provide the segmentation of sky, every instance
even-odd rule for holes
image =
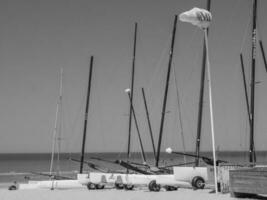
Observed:
[[[157,145],[171,36],[174,16],[194,7],[206,8],[206,0],[69,0],[0,0],[0,137],[0,153],[34,153],[51,152],[57,103],[59,98],[60,68],[63,68],[63,93],[62,108],[59,113],[58,128],[57,134],[61,139],[60,152],[79,152],[81,148],[83,129],[86,93],[87,88],[90,56],[94,55],[94,65],[88,118],[86,152],[126,152],[128,132],[129,100],[124,90],[130,86],[133,47],[134,23],[138,22],[134,105],[141,136],[143,140],[145,151],[153,151],[140,88],[145,89],[153,133]],[[245,71],[249,82],[251,59],[251,30],[252,0],[211,0],[211,10],[213,18],[209,34],[209,50],[214,114],[216,147],[222,151],[249,151],[249,129],[239,57],[241,50],[244,55]],[[189,24],[178,21],[167,105],[162,144],[162,151],[168,147],[178,150],[194,151],[197,126],[197,118],[203,39],[203,31]],[[260,82],[256,86],[255,111],[255,150],[266,150],[267,130],[266,116],[267,110],[267,74],[264,69],[261,55],[258,46],[257,51],[256,81]],[[201,151],[211,151],[211,142],[208,93],[205,87],[204,109],[201,146]],[[264,17],[267,1],[258,0],[258,35],[267,49],[267,38],[262,37],[267,34],[267,22]],[[140,151],[136,129],[133,124],[132,139],[132,151]],[[179,92],[180,110],[178,110],[177,88]]]

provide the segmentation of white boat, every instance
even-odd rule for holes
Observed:
[[[57,189],[69,189],[82,188],[85,186],[78,181],[80,180],[46,180],[44,181],[37,181],[20,184],[19,184],[17,189],[21,190],[36,189],[52,189],[50,190]]]
[[[12,187],[14,189],[24,190],[33,189],[69,189],[82,188],[84,187],[90,182],[88,174],[77,174],[77,179],[71,180],[52,180],[34,181],[30,181],[27,183],[22,183]]]
[[[167,190],[176,189],[179,187],[190,187],[191,183],[191,179],[190,178],[182,180],[177,180],[173,174],[150,175],[138,174],[133,174],[111,173],[104,173],[92,172],[88,175],[90,176],[90,188],[91,186],[93,190],[96,187],[91,185],[91,184],[98,185],[113,185],[118,189],[125,189],[130,190],[137,186],[140,187],[148,187],[150,191],[158,191],[162,187],[166,188]],[[89,186],[88,187],[90,190]]]
[[[190,183],[192,186],[193,187],[197,189],[203,189],[205,186],[206,181],[207,183],[208,177],[208,168],[206,167],[180,167],[176,166],[178,167],[173,167],[174,175],[175,180],[180,181],[184,181]]]

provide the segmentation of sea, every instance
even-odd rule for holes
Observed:
[[[18,154],[0,154],[0,187],[5,187],[9,184],[26,182],[30,180],[46,180],[50,179],[51,154],[41,153],[43,154],[24,154],[20,153]],[[75,178],[80,169],[80,162],[72,160],[80,160],[80,154],[76,153],[63,153],[54,155],[53,166],[52,170],[54,175],[56,175],[68,178]],[[126,160],[127,156],[125,153],[108,152],[110,153],[89,153],[85,154],[84,160],[94,164],[101,168],[112,170],[126,170],[113,162],[116,160]],[[177,165],[181,165],[184,163],[190,163],[194,161],[194,157],[173,154],[161,153],[159,162],[159,166]],[[248,164],[249,156],[248,152],[235,152],[217,152],[217,159],[224,160],[236,164]],[[258,164],[267,164],[267,151],[261,151],[256,154]],[[144,163],[140,153],[130,153],[130,161],[138,163]],[[155,164],[154,153],[146,153],[146,162],[152,166]],[[212,158],[212,152],[201,152],[201,156]],[[83,165],[84,172],[95,171],[86,164]],[[189,154],[194,154],[193,152],[187,152]],[[200,165],[205,165],[202,161]]]

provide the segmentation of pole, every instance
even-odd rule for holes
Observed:
[[[85,114],[84,125],[83,138],[82,143],[81,158],[80,169],[80,173],[84,173],[83,172],[84,157],[85,149],[86,135],[88,115],[89,105],[90,93],[91,87],[91,83],[93,67],[93,58],[95,57],[91,56],[90,61],[89,79],[88,84],[87,94],[86,105]]]
[[[63,68],[61,68],[60,73],[60,89],[59,98],[57,104],[56,110],[56,114],[54,126],[52,142],[52,148],[51,159],[50,168],[49,172],[51,176],[52,174],[54,161],[55,145],[57,131],[58,123],[58,115],[60,106],[62,102],[62,93],[63,83],[62,85],[63,79]]]
[[[248,116],[250,127],[251,125],[250,111],[249,104],[248,96],[247,87],[245,73],[244,67],[243,58],[242,54],[240,54],[240,59],[242,72],[243,82],[245,94],[246,104]]]
[[[134,38],[133,56],[132,61],[132,66],[131,83],[131,90],[129,112],[129,122],[128,137],[127,154],[127,160],[129,160],[130,155],[131,139],[132,116],[132,108],[131,104],[133,103],[134,84],[135,68],[135,63],[136,49],[136,45],[137,29],[137,23],[135,23]]]
[[[215,150],[216,152],[215,145],[214,123],[213,108],[212,93],[211,82],[210,65],[209,59],[208,42],[208,38],[207,29],[204,29],[205,39],[206,53],[207,71],[208,88],[209,92],[209,100],[210,114],[211,132],[212,140],[213,158],[214,173],[215,185],[215,190],[216,194],[218,193],[217,180],[216,160],[216,155]]]
[[[130,92],[127,92],[128,94],[129,99],[132,112],[134,118],[135,124],[137,130],[138,136],[139,141],[142,153],[142,158],[144,163],[146,163],[146,159],[143,146],[141,137],[138,124],[137,122],[137,118],[136,117],[134,108],[132,103],[131,102],[131,96]]]
[[[250,128],[250,139],[249,158],[249,162],[253,163],[253,165],[256,161],[255,149],[254,142],[254,109],[255,91],[255,77],[256,59],[256,30],[257,4],[257,0],[253,0],[253,12],[252,31],[252,49],[251,72],[251,83],[250,110],[251,125]]]
[[[196,151],[195,151],[197,156],[195,159],[195,166],[199,166],[199,162],[200,148],[202,124],[203,108],[204,93],[205,85],[205,80],[206,62],[206,55],[205,38],[204,40],[203,46],[202,63],[201,73],[200,86],[199,100],[198,109],[198,115],[197,130],[196,147]],[[210,11],[211,1],[212,0],[207,0],[207,10]]]
[[[175,38],[176,29],[177,21],[177,15],[175,15],[174,23],[173,27],[172,36],[171,47],[169,57],[168,69],[166,81],[164,97],[162,109],[161,116],[161,121],[159,135],[157,151],[156,163],[156,167],[158,167],[160,154],[161,148],[161,143],[163,130],[164,124],[165,114],[167,99],[168,90],[169,86],[169,81],[171,68],[172,62],[173,53]]]
[[[151,138],[153,151],[155,160],[156,160],[156,153],[154,141],[154,137],[153,136],[151,124],[148,110],[147,105],[145,94],[144,88],[142,88],[142,93],[145,107],[147,120],[148,122],[150,136]]]
[[[263,59],[266,72],[267,72],[267,63],[265,53],[263,46],[262,40],[259,40],[260,47]]]

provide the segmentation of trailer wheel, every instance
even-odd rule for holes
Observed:
[[[167,185],[163,187],[167,190],[165,191],[174,191],[178,189],[178,187],[174,186]]]
[[[193,178],[192,181],[192,185],[194,189],[203,189],[205,186],[205,182],[203,178],[199,176],[197,176]]]
[[[156,192],[160,191],[161,187],[159,184],[157,184],[155,180],[153,180],[149,183],[148,187],[150,191],[152,191]]]
[[[88,190],[92,190],[96,189],[96,185],[93,183],[89,182],[87,185]]]
[[[7,189],[12,190],[17,190],[17,186],[13,185],[12,185]]]
[[[124,187],[125,190],[133,190],[134,186],[134,185],[129,184],[125,184]]]
[[[115,183],[115,188],[119,190],[123,189],[124,187],[122,183]]]
[[[95,187],[96,185],[96,189],[104,189],[105,185],[101,184],[96,184]]]

